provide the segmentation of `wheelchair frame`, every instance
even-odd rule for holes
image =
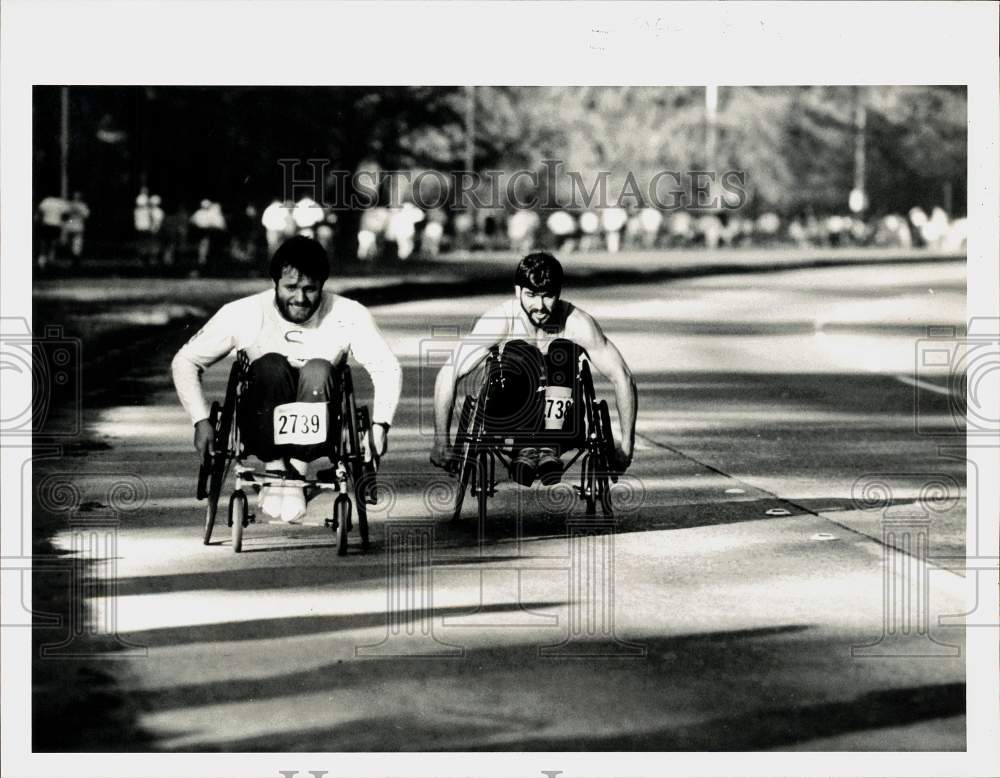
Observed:
[[[255,522],[255,514],[250,512],[247,491],[258,493],[264,486],[277,485],[297,486],[304,489],[307,501],[323,490],[336,491],[332,515],[323,522],[336,534],[338,556],[347,554],[349,532],[353,528],[351,491],[354,495],[362,549],[370,548],[367,505],[377,503],[377,459],[370,451],[370,417],[367,406],[356,406],[350,369],[345,360],[335,367],[341,400],[337,422],[340,426],[337,449],[328,453],[336,473],[336,481],[331,483],[308,479],[289,479],[274,476],[244,464],[245,457],[236,420],[239,401],[245,389],[250,360],[241,349],[230,371],[224,403],[212,402],[209,420],[214,432],[215,455],[206,452],[198,474],[197,499],[207,499],[203,540],[204,545],[210,544],[223,485],[232,466],[234,474],[234,489],[229,498],[227,520],[235,553],[241,552],[244,529]]]
[[[488,499],[496,492],[496,460],[509,468],[512,456],[506,452],[520,438],[534,446],[558,445],[566,446],[567,433],[536,432],[529,436],[487,431],[485,413],[491,388],[498,380],[499,370],[493,369],[500,356],[495,348],[490,351],[485,364],[485,379],[477,397],[466,396],[462,406],[454,444],[459,456],[450,469],[460,479],[452,520],[460,520],[466,490],[477,499],[480,524],[486,521]],[[595,515],[598,502],[605,517],[613,517],[613,509],[610,497],[610,486],[619,480],[612,467],[615,449],[607,402],[596,398],[589,361],[582,356],[577,370],[585,427],[581,443],[576,439],[577,451],[566,465],[563,472],[568,472],[577,459],[581,459],[580,483],[573,487],[581,500],[585,501],[587,515]]]

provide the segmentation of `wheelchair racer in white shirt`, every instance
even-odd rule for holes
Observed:
[[[336,370],[351,354],[370,374],[374,388],[371,439],[372,452],[379,457],[386,451],[388,433],[401,394],[401,366],[366,308],[357,302],[322,289],[329,275],[329,262],[324,248],[314,239],[299,236],[288,239],[276,251],[269,266],[274,288],[225,304],[178,352],[171,365],[177,395],[194,424],[194,445],[200,455],[214,451],[213,432],[201,383],[202,371],[236,351],[243,350],[250,360],[246,388],[240,402],[236,419],[246,454],[252,454],[265,463],[266,472],[293,479],[303,479],[309,463],[329,452],[338,432],[331,422],[338,417],[341,398],[337,394]],[[274,409],[286,403],[314,403],[329,410],[313,416],[327,421],[327,440],[309,445],[287,443],[274,428]],[[301,486],[264,487],[260,495],[260,510],[272,516],[293,523],[305,513],[305,497]]]

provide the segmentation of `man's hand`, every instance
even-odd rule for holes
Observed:
[[[632,461],[632,452],[626,452],[620,445],[616,445],[613,466],[616,472],[623,473],[628,469]]]
[[[214,430],[208,419],[202,419],[195,424],[194,431],[194,447],[198,451],[203,459],[207,452],[213,455],[215,454],[214,439]]]
[[[429,458],[432,465],[447,470],[454,461],[454,455],[450,446],[442,441],[436,439],[433,445]]]
[[[370,438],[372,448],[372,452],[375,457],[381,457],[385,452],[387,448],[387,428],[382,424],[376,423],[371,425]]]

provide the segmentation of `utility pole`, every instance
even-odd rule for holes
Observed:
[[[67,200],[69,196],[68,161],[69,151],[69,86],[63,86],[60,90],[60,176],[60,196],[63,200]]]
[[[474,170],[475,156],[475,119],[476,105],[475,86],[465,86],[465,96],[466,100],[465,111],[465,140],[466,144],[465,153],[465,169],[470,172]]]
[[[718,85],[706,85],[705,90],[705,119],[706,123],[705,136],[705,170],[714,171],[716,163],[717,125],[718,97]]]
[[[709,198],[710,208],[717,208],[719,204],[717,197],[720,187],[718,178],[717,161],[718,103],[719,89],[718,85],[705,85],[705,132],[704,169],[710,174],[709,187]]]
[[[854,91],[855,104],[854,109],[854,169],[853,188],[849,198],[849,208],[853,213],[860,214],[868,208],[868,199],[865,186],[866,180],[866,132],[867,116],[864,86],[855,86]]]

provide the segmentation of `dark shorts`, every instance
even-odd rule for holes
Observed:
[[[492,363],[486,412],[486,431],[492,433],[509,434],[515,441],[514,446],[522,446],[541,441],[558,442],[565,447],[573,446],[583,439],[583,416],[579,383],[576,379],[578,361],[582,351],[579,346],[566,339],[557,339],[550,344],[547,355],[542,355],[538,348],[522,340],[508,341],[498,359]],[[562,415],[562,427],[558,430],[545,430],[546,400],[546,386],[570,387],[572,401],[568,411]]]
[[[308,462],[336,451],[340,426],[339,419],[341,401],[337,370],[328,360],[311,359],[300,368],[294,368],[282,354],[268,353],[251,363],[248,369],[246,388],[241,398],[237,421],[244,446],[244,454],[252,454],[264,462],[289,457]],[[277,406],[292,402],[303,402],[324,405],[328,408],[328,435],[325,443],[307,446],[299,445],[274,445],[274,410]]]

